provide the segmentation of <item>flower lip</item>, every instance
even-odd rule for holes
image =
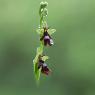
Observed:
[[[51,38],[49,36],[45,36],[45,37],[43,38],[47,40]]]
[[[46,64],[44,63],[42,67],[41,72],[46,75],[48,75],[50,71]]]

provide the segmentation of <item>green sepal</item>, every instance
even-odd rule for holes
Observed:
[[[43,55],[42,60],[45,61],[50,58],[48,56],[44,56]]]
[[[50,35],[51,35],[56,32],[56,29],[48,29],[49,36]]]

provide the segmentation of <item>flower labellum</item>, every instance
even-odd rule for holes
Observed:
[[[46,75],[48,75],[50,71],[48,67],[47,68],[47,64],[44,63],[42,66],[41,72]]]

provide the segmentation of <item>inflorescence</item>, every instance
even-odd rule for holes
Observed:
[[[35,59],[33,60],[34,68],[34,73],[37,81],[38,80],[40,79],[40,73],[47,75],[51,72],[51,70],[47,65],[45,61],[49,58],[48,56],[44,55],[44,47],[51,46],[55,43],[54,42],[51,36],[56,30],[54,29],[48,28],[48,27],[47,23],[46,18],[48,14],[48,10],[47,9],[48,3],[46,2],[41,2],[40,5],[39,11],[40,21],[40,25],[38,29],[37,28],[37,32],[40,36],[40,40],[39,38],[40,44],[40,45],[37,49],[37,51]]]

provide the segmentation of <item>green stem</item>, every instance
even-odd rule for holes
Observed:
[[[40,28],[42,28],[43,18],[43,16],[40,16]]]
[[[40,28],[42,28],[43,21],[43,17],[44,16],[40,17]],[[43,52],[44,47],[42,41],[40,41],[40,48],[43,50],[41,50],[43,54]]]

